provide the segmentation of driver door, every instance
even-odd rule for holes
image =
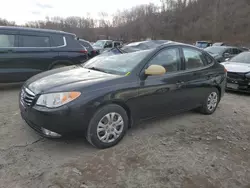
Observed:
[[[184,81],[185,77],[178,73],[182,70],[182,59],[180,55],[180,49],[177,47],[172,47],[170,48],[166,48],[157,53],[147,64],[144,68],[141,73],[139,93],[139,97],[138,98],[140,105],[141,110],[139,115],[141,119],[144,119],[157,116],[161,114],[169,114],[174,113],[183,109],[183,100],[185,97],[185,93],[183,93],[181,85]],[[166,73],[163,75],[149,76],[145,76],[144,71],[151,65],[161,65],[166,69]]]

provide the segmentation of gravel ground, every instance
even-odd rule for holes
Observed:
[[[18,106],[18,89],[10,89],[0,92],[0,187],[7,188],[67,188],[71,187],[78,188],[111,188],[115,187],[124,188],[160,188],[164,187],[177,188],[181,187],[186,188],[236,188],[241,187],[246,188],[250,187],[250,142],[250,95],[231,93],[226,94],[214,114],[210,116],[205,116],[195,112],[189,112],[174,116],[161,118],[137,125],[131,129],[121,143],[112,148],[104,150],[97,150],[90,145],[82,138],[51,140],[40,137],[24,123],[20,116]]]

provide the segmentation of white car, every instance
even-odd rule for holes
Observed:
[[[227,70],[227,89],[230,90],[234,90],[238,91],[249,92],[250,94],[250,52],[244,52],[228,60],[227,62],[221,63]]]

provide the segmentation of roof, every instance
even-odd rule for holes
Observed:
[[[0,30],[6,30],[21,31],[19,30],[26,31],[41,32],[46,32],[53,33],[62,34],[75,35],[75,34],[62,31],[58,30],[45,29],[37,28],[22,27],[12,26],[0,26]]]

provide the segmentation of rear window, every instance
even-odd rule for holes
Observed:
[[[21,35],[20,38],[20,47],[50,47],[50,41],[49,37],[45,36],[35,36]]]
[[[15,47],[15,35],[12,35],[0,34],[0,47]]]
[[[52,41],[51,45],[53,47],[63,46],[64,44],[64,39],[62,35],[54,35],[52,39],[53,39],[53,43]]]

